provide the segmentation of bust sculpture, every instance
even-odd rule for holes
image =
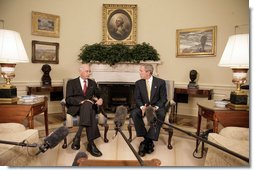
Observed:
[[[188,88],[198,88],[197,82],[196,84],[198,72],[195,70],[191,70],[189,74],[190,80],[189,85],[188,83]]]
[[[51,78],[49,74],[51,70],[51,69],[50,65],[46,64],[44,64],[41,69],[43,71],[43,75],[41,79],[42,81],[42,86],[51,86]]]

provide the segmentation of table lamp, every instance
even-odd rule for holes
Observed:
[[[233,77],[232,82],[237,85],[236,86],[236,90],[230,93],[230,103],[229,107],[232,106],[235,110],[238,106],[240,108],[246,106],[245,109],[247,106],[247,92],[240,89],[242,84],[246,83],[247,74],[249,66],[249,34],[237,34],[229,37],[228,41],[222,56],[218,65],[222,67],[228,67],[232,69],[233,73]]]
[[[11,84],[11,78],[12,80],[15,76],[15,69],[16,63],[25,63],[29,62],[28,57],[19,33],[16,32],[11,30],[0,29],[0,59],[1,73],[1,77],[5,79],[5,83],[4,84],[0,84],[0,102],[4,102],[8,103],[9,102],[13,102],[16,98],[17,100],[17,91],[16,87]]]

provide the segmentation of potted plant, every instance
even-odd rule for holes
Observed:
[[[131,48],[132,60],[139,63],[140,61],[144,61],[151,60],[156,61],[160,60],[159,55],[157,52],[157,50],[153,48],[150,44],[143,42],[142,44],[138,44],[134,45],[132,49]]]
[[[96,62],[105,63],[111,65],[113,65],[120,62],[124,62],[139,63],[140,61],[144,61],[151,60],[156,61],[160,60],[159,55],[156,49],[154,49],[151,45],[147,43],[137,44],[133,46],[123,45],[125,44],[119,44],[105,45],[101,43],[98,43],[90,45],[85,45],[81,48],[81,52],[79,55],[79,59],[83,62]]]

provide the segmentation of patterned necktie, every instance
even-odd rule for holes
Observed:
[[[148,97],[149,101],[150,99],[150,85],[148,80],[146,80],[146,85]]]
[[[86,95],[87,85],[86,84],[86,80],[84,80],[84,85],[83,89],[84,97]]]

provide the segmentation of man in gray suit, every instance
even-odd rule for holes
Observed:
[[[162,124],[158,122],[154,123],[147,131],[143,119],[145,113],[148,106],[152,106],[154,108],[156,115],[159,120],[164,121],[165,117],[165,105],[167,101],[166,85],[165,80],[158,78],[153,76],[153,67],[150,63],[141,65],[139,70],[141,79],[135,82],[135,94],[136,108],[131,111],[131,116],[134,122],[136,133],[138,137],[144,137],[144,140],[140,144],[138,154],[143,157],[146,153],[151,154],[154,150],[154,145],[153,141],[157,141],[159,136],[160,131]]]
[[[99,150],[94,143],[94,139],[100,137],[100,134],[96,118],[96,105],[102,105],[104,101],[100,97],[100,92],[95,81],[88,78],[91,74],[90,65],[88,64],[82,64],[79,69],[80,76],[67,82],[66,95],[67,113],[68,113],[74,116],[79,115],[80,117],[79,128],[73,140],[72,146],[71,146],[73,150],[78,150],[80,147],[80,139],[84,126],[86,129],[86,133],[88,141],[87,150],[89,152],[94,156],[98,157],[102,155],[102,154]]]

